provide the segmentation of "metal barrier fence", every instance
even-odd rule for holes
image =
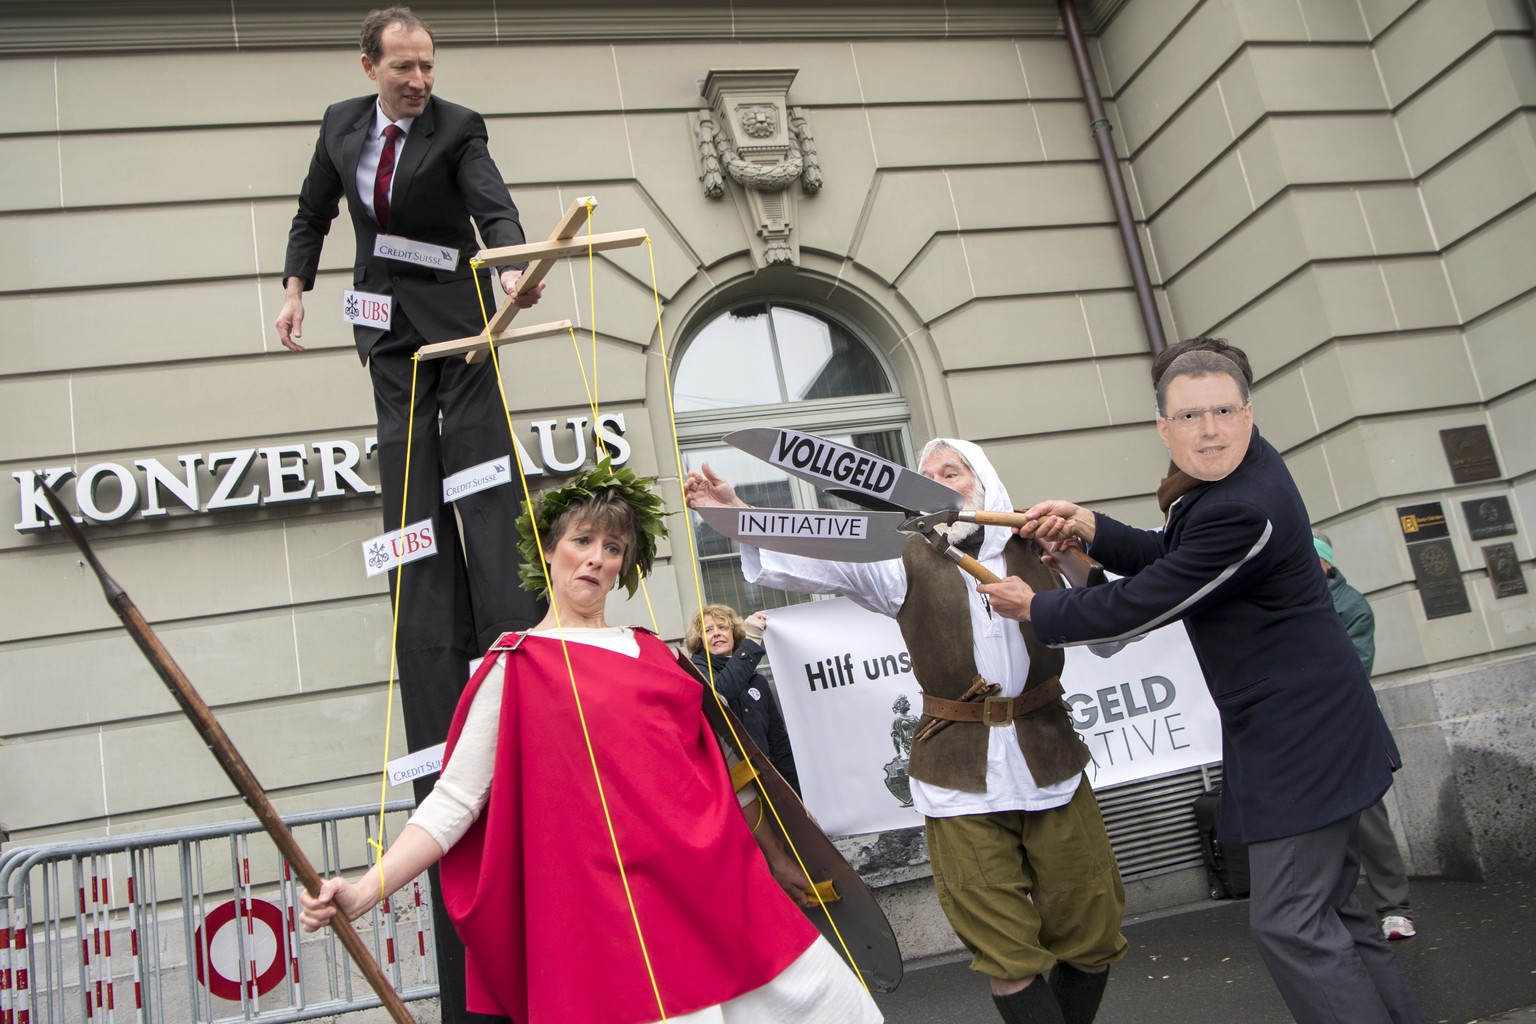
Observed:
[[[214,1024],[231,1021],[290,1022],[380,1005],[329,929],[307,936],[297,925],[297,885],[282,859],[254,819],[9,849],[0,854],[0,1024]],[[358,931],[404,1000],[434,997],[438,991],[427,880],[423,875],[355,924]],[[370,840],[387,846],[389,825],[402,825],[413,804],[406,800],[388,803],[381,822],[378,807],[352,807],[284,816],[321,874],[356,873],[369,861]]]

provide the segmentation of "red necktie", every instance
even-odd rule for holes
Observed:
[[[390,188],[396,162],[396,142],[404,133],[400,127],[394,124],[389,124],[384,129],[385,141],[380,157],[374,187],[374,206],[376,217],[380,227],[388,230]]]

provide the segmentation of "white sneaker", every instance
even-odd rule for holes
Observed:
[[[1389,940],[1413,938],[1416,934],[1416,930],[1411,919],[1400,915],[1392,915],[1385,918],[1382,923],[1383,935]]]

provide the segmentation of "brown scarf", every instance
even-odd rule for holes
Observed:
[[[1170,507],[1179,497],[1205,482],[1194,478],[1178,468],[1176,464],[1170,461],[1167,474],[1157,488],[1156,495],[1160,511],[1166,516]]]

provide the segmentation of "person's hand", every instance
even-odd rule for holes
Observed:
[[[545,289],[545,283],[541,282],[523,294],[518,294],[517,290],[523,271],[513,268],[501,270],[500,279],[503,289],[507,295],[514,297],[515,304],[520,308],[528,308],[538,303]]]
[[[743,623],[744,634],[747,639],[760,643],[766,623],[766,616],[764,612],[760,611],[747,617]]]
[[[978,584],[977,591],[987,599],[993,611],[1004,617],[1018,621],[1027,621],[1030,617],[1030,608],[1035,592],[1018,576],[1009,576],[996,583],[986,584]]]
[[[1022,537],[1032,537],[1040,541],[1052,552],[1071,546],[1075,539],[1081,547],[1091,544],[1096,532],[1096,516],[1092,511],[1066,501],[1048,500],[1034,505],[1025,512],[1028,522],[1015,531]]]
[[[293,352],[302,352],[306,349],[296,341],[302,336],[302,325],[304,318],[304,308],[302,298],[302,287],[296,289],[285,289],[285,302],[275,324],[280,343]]]
[[[300,891],[299,898],[303,909],[298,918],[306,931],[313,932],[332,923],[338,911],[349,921],[355,920],[368,910],[372,903],[368,894],[339,876],[324,880],[318,895],[312,896],[306,891]]]
[[[690,508],[711,507],[749,507],[745,502],[738,498],[729,482],[712,471],[707,462],[702,464],[699,471],[690,471],[684,483],[685,500]]]
[[[811,884],[807,876],[796,861],[787,855],[771,856],[767,857],[771,873],[775,880],[797,905],[808,908],[812,904]]]
[[[750,822],[756,819],[756,824],[752,826],[752,835],[763,855],[773,877],[790,898],[803,907],[810,907],[812,897],[811,884],[806,874],[800,867],[796,859],[786,850],[772,821],[763,819],[766,809],[760,796],[741,808],[746,821]]]

